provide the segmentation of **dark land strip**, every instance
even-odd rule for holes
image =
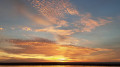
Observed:
[[[120,66],[120,62],[19,62],[21,63],[17,62],[14,62],[10,63],[0,63],[0,65],[12,65],[16,66],[21,65],[28,65],[26,66],[31,65],[74,65],[87,66]]]

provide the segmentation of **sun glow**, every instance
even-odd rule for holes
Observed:
[[[66,62],[71,59],[68,58],[63,56],[53,56],[46,59],[49,60],[57,62]]]
[[[59,61],[62,62],[67,62],[67,59],[65,58],[60,58]]]

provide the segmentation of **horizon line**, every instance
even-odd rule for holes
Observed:
[[[5,65],[3,66],[7,65],[12,66],[10,65],[15,66],[16,66],[20,65],[18,66],[23,65],[21,66],[25,65],[24,66],[39,65],[77,65],[81,66],[79,65],[84,66],[120,66],[120,62],[0,62],[0,65]]]

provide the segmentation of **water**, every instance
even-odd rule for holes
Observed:
[[[118,66],[78,66],[74,65],[76,66],[72,65],[57,65],[45,66],[40,66],[42,65],[36,66],[33,65],[29,66],[0,66],[1,67],[120,67]]]

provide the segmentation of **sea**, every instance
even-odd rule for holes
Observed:
[[[42,65],[34,66],[36,65],[33,65],[29,66],[0,66],[1,67],[120,67],[120,66],[85,66],[77,65],[79,66],[75,65],[49,65],[51,66],[47,65],[43,66]]]

